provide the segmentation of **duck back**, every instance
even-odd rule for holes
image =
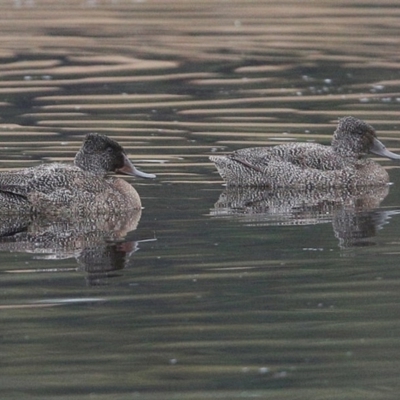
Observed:
[[[268,148],[248,148],[239,150],[227,156],[211,156],[210,158],[215,164],[220,175],[229,186],[262,186],[274,188],[282,187],[303,188],[353,187],[386,184],[389,180],[387,172],[379,165],[372,160],[364,159],[358,160],[354,158],[337,155],[330,146],[310,143],[292,143]]]

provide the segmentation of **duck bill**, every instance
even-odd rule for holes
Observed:
[[[124,157],[124,165],[120,168],[115,171],[124,174],[137,176],[139,177],[148,179],[152,179],[156,177],[156,175],[152,174],[145,173],[136,169],[136,168],[126,156],[125,154]]]
[[[378,139],[374,138],[373,144],[371,148],[370,147],[370,152],[374,154],[392,159],[400,159],[400,155],[394,153],[389,151]]]

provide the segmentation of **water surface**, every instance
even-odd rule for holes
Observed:
[[[297,193],[227,193],[207,155],[248,146],[264,146],[292,141],[316,141],[328,145],[338,118],[350,114],[371,123],[391,151],[400,152],[399,6],[390,0],[375,5],[367,1],[284,2],[201,1],[72,1],[65,3],[22,1],[4,2],[0,7],[0,170],[9,170],[55,161],[71,162],[86,132],[102,132],[119,141],[139,168],[158,175],[155,181],[131,180],[141,195],[144,211],[123,220],[71,221],[67,224],[44,221],[7,221],[8,236],[0,242],[0,315],[2,328],[0,390],[2,398],[119,399],[221,399],[252,398],[397,399],[399,389],[400,275],[398,271],[400,171],[397,162],[378,159],[388,170],[393,185],[381,191],[354,194],[320,193],[305,196]],[[15,240],[16,226],[21,232]]]

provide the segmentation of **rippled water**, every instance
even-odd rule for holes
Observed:
[[[227,192],[207,156],[244,147],[298,141],[329,142],[339,116],[352,115],[370,122],[391,151],[400,152],[400,100],[399,9],[396,1],[278,1],[81,1],[17,0],[0,3],[0,171],[54,161],[71,162],[86,132],[97,131],[119,140],[137,166],[158,176],[154,181],[130,180],[141,195],[144,211],[122,219],[58,222],[1,219],[3,236],[0,242],[1,398],[120,399],[226,399],[247,398],[306,399],[398,399],[400,274],[398,263],[400,236],[400,172],[398,162],[378,159],[388,169],[393,185],[385,189],[355,193]]]

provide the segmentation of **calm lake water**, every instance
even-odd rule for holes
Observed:
[[[152,181],[129,179],[141,195],[144,211],[122,218],[101,218],[97,221],[28,221],[1,216],[0,263],[1,284],[0,299],[1,342],[0,395],[2,399],[327,399],[397,399],[400,388],[400,163],[378,159],[389,170],[391,187],[354,193],[226,191],[208,155],[253,146],[265,146],[292,141],[315,141],[328,144],[340,116],[352,115],[370,122],[389,149],[400,154],[400,10],[396,1],[251,1],[95,1],[8,0],[0,3],[0,171],[55,161],[71,162],[85,134],[96,130],[118,140],[138,167],[158,177]]]

